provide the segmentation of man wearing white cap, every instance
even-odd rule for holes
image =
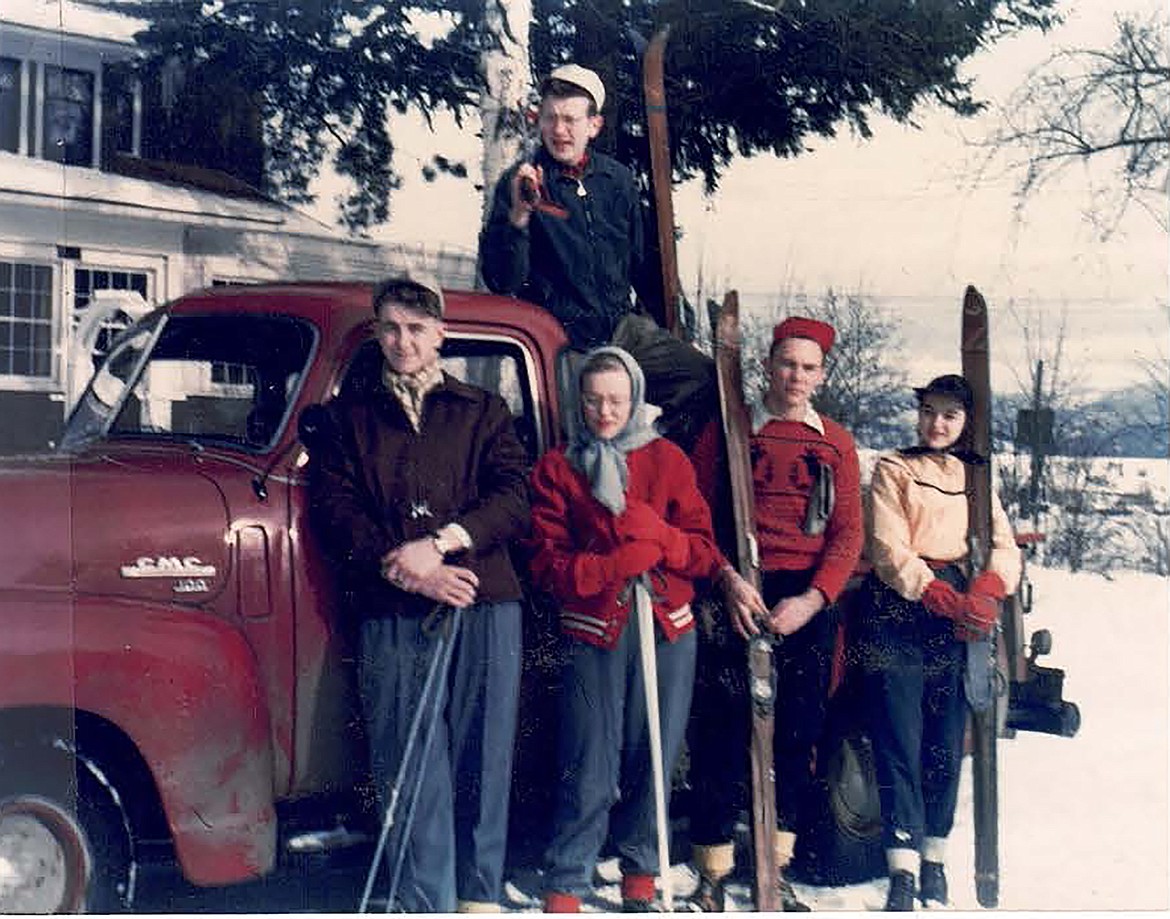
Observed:
[[[630,287],[644,292],[643,216],[632,172],[614,159],[589,149],[603,126],[604,85],[596,73],[575,63],[556,67],[542,83],[539,122],[542,145],[534,158],[511,167],[497,183],[490,214],[481,239],[482,272],[488,287],[495,292],[517,295],[545,307],[563,323],[573,347],[584,351],[609,341],[621,317],[631,310]]]

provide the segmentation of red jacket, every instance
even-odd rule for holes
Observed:
[[[571,467],[562,447],[546,453],[533,470],[532,522],[534,551],[531,567],[536,584],[553,594],[560,603],[562,629],[571,636],[603,648],[614,648],[630,615],[632,605],[625,581],[605,579],[605,557],[627,539],[638,538],[638,534],[618,534],[616,517],[594,498],[584,475]],[[722,560],[714,543],[709,508],[697,488],[695,472],[687,456],[673,442],[659,438],[627,455],[628,477],[626,499],[643,501],[686,537],[688,549],[685,565],[670,569],[664,560],[651,571],[655,617],[670,642],[695,627],[690,605],[694,595],[693,579],[715,577]]]

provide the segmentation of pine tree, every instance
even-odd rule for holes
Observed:
[[[531,29],[513,40],[528,43],[534,75],[568,59],[596,68],[607,85],[606,128],[600,143],[646,178],[649,160],[642,113],[638,54],[646,39],[665,23],[673,27],[666,64],[675,178],[701,176],[711,190],[733,157],[769,152],[782,156],[799,156],[812,136],[831,137],[844,127],[868,138],[870,117],[877,111],[907,123],[922,104],[937,103],[965,116],[983,107],[959,67],[967,58],[1004,36],[1053,23],[1056,0],[768,0],[532,0]],[[386,116],[392,111],[417,113],[428,119],[445,109],[461,121],[478,110],[485,91],[484,55],[500,48],[499,13],[510,5],[506,0],[415,0],[408,3],[347,0],[89,0],[90,4],[131,13],[150,23],[139,39],[146,53],[141,74],[170,88],[155,150],[165,156],[232,166],[232,157],[219,153],[247,135],[239,126],[254,125],[261,151],[263,189],[291,202],[303,202],[327,155],[354,190],[341,206],[341,221],[356,231],[388,220],[390,194],[400,182]],[[440,157],[430,168],[466,174],[466,166]],[[226,99],[244,111],[224,125]]]

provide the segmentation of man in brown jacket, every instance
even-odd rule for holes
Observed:
[[[389,909],[411,912],[497,911],[502,880],[521,653],[520,585],[509,559],[508,543],[528,527],[527,460],[508,409],[499,397],[444,374],[438,359],[444,333],[442,292],[431,276],[409,271],[378,286],[372,299],[384,363],[363,385],[349,386],[329,406],[335,436],[327,448],[314,450],[310,479],[314,522],[335,564],[346,612],[357,626],[359,691],[370,744],[373,776],[383,805],[406,749],[409,726],[422,698],[426,672],[438,638],[431,614],[439,607],[455,607],[450,680],[439,683],[434,736],[420,767],[423,778],[408,837],[392,842],[392,851],[405,847],[398,899]]]

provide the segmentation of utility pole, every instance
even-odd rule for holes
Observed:
[[[1039,531],[1039,520],[1042,507],[1041,494],[1045,459],[1053,441],[1054,414],[1052,409],[1042,407],[1044,361],[1038,359],[1035,372],[1031,409],[1021,409],[1017,414],[1016,443],[1028,446],[1031,452],[1031,467],[1027,506],[1021,509],[1024,516],[1031,516],[1034,530]]]
[[[1031,452],[1030,506],[1032,511],[1033,529],[1036,532],[1039,528],[1040,489],[1044,459],[1044,454],[1040,436],[1034,436]],[[1039,419],[1044,364],[1043,360],[1038,360],[1034,383],[1032,410],[1034,419]],[[1040,426],[1036,424],[1033,430],[1037,435]]]

